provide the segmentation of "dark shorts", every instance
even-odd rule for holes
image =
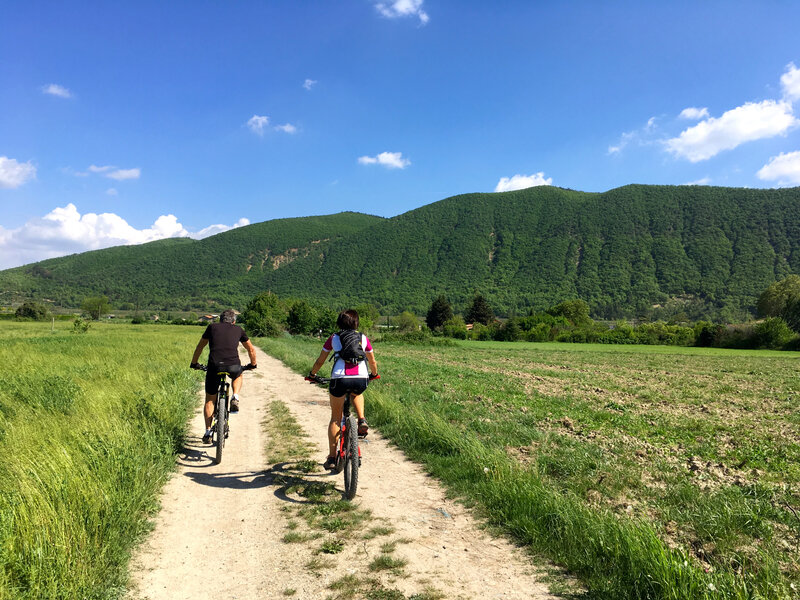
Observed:
[[[231,380],[238,379],[242,374],[243,370],[241,364],[225,365],[217,365],[209,364],[206,372],[205,385],[206,394],[213,395],[217,394],[222,376],[217,374],[222,371],[229,372]]]
[[[331,379],[329,386],[329,393],[335,397],[343,397],[348,392],[357,395],[363,394],[367,387],[368,382],[368,378],[340,378],[336,379]]]

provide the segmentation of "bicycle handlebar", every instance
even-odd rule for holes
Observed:
[[[326,384],[330,382],[332,378],[324,378],[317,375],[312,375],[309,373],[304,379],[309,382],[313,383],[322,384]],[[381,378],[379,374],[375,374],[374,376],[370,374],[368,379],[371,381]]]
[[[190,366],[191,369],[199,370],[204,372],[208,370],[208,366],[198,363],[192,363]],[[242,371],[257,369],[257,366],[250,363],[249,364],[242,366]]]

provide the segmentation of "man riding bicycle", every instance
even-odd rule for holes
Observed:
[[[243,381],[243,368],[239,359],[238,348],[240,342],[249,353],[250,363],[249,368],[256,368],[256,356],[255,349],[243,329],[235,324],[236,315],[233,310],[229,309],[222,312],[219,323],[209,324],[202,336],[195,350],[191,363],[191,368],[197,368],[199,358],[205,346],[209,344],[209,357],[205,381],[206,400],[204,410],[206,432],[203,437],[203,443],[210,443],[212,436],[212,424],[215,400],[221,377],[218,373],[228,372],[232,380],[233,393],[230,404],[230,412],[239,412],[239,394]]]
[[[354,395],[353,402],[358,418],[358,435],[365,436],[368,432],[368,425],[365,418],[363,394],[369,381],[378,377],[377,365],[371,343],[366,336],[357,332],[359,317],[356,310],[347,310],[338,315],[337,322],[340,332],[332,335],[326,341],[318,358],[310,370],[309,378],[313,379],[325,362],[329,354],[333,351],[336,359],[333,366],[329,388],[331,417],[328,427],[329,455],[323,466],[328,469],[336,468],[336,441],[340,431],[345,395],[349,392]],[[341,355],[351,343],[360,350],[361,360],[348,360]]]

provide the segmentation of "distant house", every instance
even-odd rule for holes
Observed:
[[[206,323],[212,322],[216,320],[219,316],[220,315],[212,314],[206,314],[208,315],[203,315],[199,317],[199,321]]]
[[[155,314],[150,318],[154,321],[158,321],[159,319],[159,315]]]

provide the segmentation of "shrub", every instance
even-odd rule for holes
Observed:
[[[413,332],[419,330],[419,322],[416,316],[408,311],[403,311],[395,320],[395,325],[400,332]]]
[[[240,317],[244,327],[251,336],[272,337],[278,337],[282,332],[286,317],[286,310],[284,305],[276,295],[270,292],[263,292],[252,298]]]
[[[80,317],[76,317],[73,323],[72,333],[81,334],[87,333],[90,328],[91,324],[90,320],[85,320]]]
[[[460,339],[467,339],[467,330],[463,319],[460,315],[456,315],[445,322],[442,329],[445,336]]]
[[[778,317],[766,318],[763,322],[756,325],[753,330],[753,344],[755,348],[776,349],[780,349],[790,342],[796,336],[793,332],[782,318]]]
[[[15,310],[15,317],[20,320],[27,320],[42,321],[47,319],[49,311],[45,305],[34,301],[27,301]]]
[[[471,339],[475,340],[486,341],[492,340],[492,332],[490,328],[480,323],[474,323],[473,328],[470,335]]]

